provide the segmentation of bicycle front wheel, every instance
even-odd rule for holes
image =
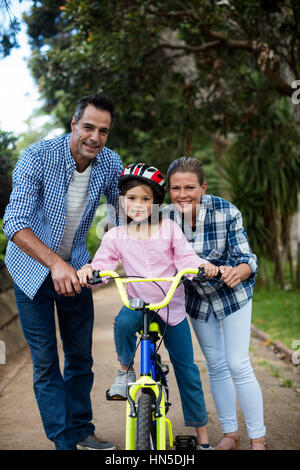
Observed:
[[[152,436],[152,396],[144,392],[139,398],[138,403],[137,429],[136,440],[136,444],[137,450],[150,450],[154,448]]]

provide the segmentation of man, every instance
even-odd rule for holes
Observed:
[[[104,94],[86,96],[81,100],[71,122],[71,134],[38,143],[28,148],[19,159],[13,174],[13,190],[4,216],[3,231],[9,240],[6,255],[6,265],[14,281],[16,301],[25,338],[30,346],[33,363],[34,390],[47,437],[54,442],[57,450],[78,448],[106,450],[115,448],[112,444],[100,440],[94,433],[90,395],[93,382],[92,355],[93,302],[90,288],[81,288],[76,272],[91,259],[84,240],[102,195],[106,196],[108,204],[117,210],[118,180],[123,167],[119,155],[105,147],[114,115],[114,106]],[[63,377],[59,369],[54,314],[54,304],[56,306],[65,359]]]

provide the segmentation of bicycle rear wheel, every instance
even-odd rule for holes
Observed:
[[[137,450],[150,450],[154,448],[152,433],[152,396],[144,392],[139,398],[138,403],[138,410],[137,423],[136,430],[137,428],[136,439],[136,446]]]

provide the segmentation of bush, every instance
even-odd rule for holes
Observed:
[[[4,234],[3,229],[2,231],[3,223],[3,219],[0,219],[0,268],[4,267],[4,261],[6,249],[8,241]]]

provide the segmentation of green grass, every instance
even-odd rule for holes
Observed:
[[[254,292],[253,301],[253,307],[252,322],[255,326],[263,331],[270,336],[271,340],[279,340],[291,349],[293,341],[300,340],[300,290],[288,290],[286,291],[274,289],[256,288]]]

